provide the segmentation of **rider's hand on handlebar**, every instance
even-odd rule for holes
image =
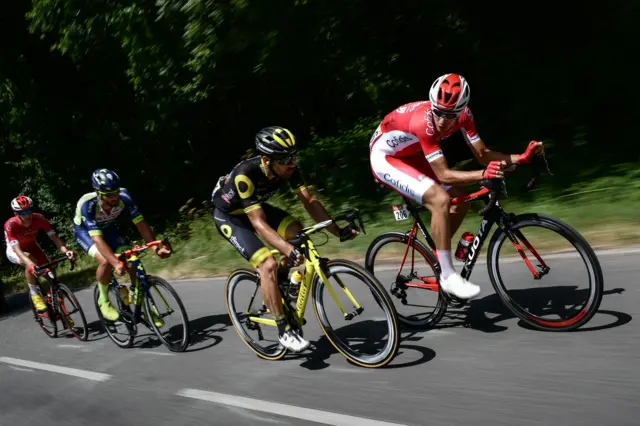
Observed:
[[[529,164],[532,162],[536,155],[542,155],[544,152],[544,147],[542,142],[530,141],[528,146],[524,153],[518,155],[517,159],[516,164]]]
[[[125,274],[126,268],[124,264],[120,262],[119,261],[117,265],[114,265],[114,270],[115,274],[119,276],[123,276]]]
[[[72,261],[76,259],[76,255],[74,251],[70,250],[67,250],[64,254]]]
[[[360,230],[356,225],[350,224],[345,227],[341,229],[340,230],[340,241],[342,242],[353,239],[358,235]]]
[[[504,177],[504,170],[506,167],[506,161],[491,161],[483,172],[482,175],[483,180],[487,180],[499,178],[500,179]]]
[[[36,269],[35,271],[36,265],[33,263],[31,263],[26,269],[28,273],[32,275],[37,276]]]
[[[161,258],[166,258],[170,256],[171,255],[171,251],[166,247],[162,246],[154,246],[154,250],[156,254],[157,255]]]
[[[297,247],[292,247],[292,250],[289,252],[288,257],[288,263],[290,267],[295,267],[301,265],[304,261],[304,256]]]

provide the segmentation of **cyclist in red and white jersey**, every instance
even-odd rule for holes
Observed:
[[[458,74],[444,74],[435,80],[430,90],[429,101],[422,101],[405,104],[385,116],[370,140],[370,163],[373,174],[378,181],[406,197],[412,199],[428,208],[432,214],[431,227],[442,272],[440,282],[443,290],[460,298],[467,299],[477,297],[481,291],[478,286],[462,278],[453,267],[451,252],[451,237],[457,230],[470,207],[469,203],[457,206],[450,206],[450,198],[466,195],[465,187],[485,179],[503,178],[505,169],[513,164],[527,164],[544,151],[542,142],[531,141],[523,154],[506,154],[489,150],[478,134],[469,106],[470,88],[465,78]],[[462,133],[475,158],[487,168],[483,170],[471,171],[456,171],[449,168],[441,149],[441,143],[459,129]]]
[[[34,269],[36,265],[43,265],[50,261],[36,241],[38,231],[43,230],[51,239],[62,253],[66,255],[71,259],[75,259],[75,254],[72,250],[68,250],[64,243],[57,235],[44,215],[32,212],[33,201],[29,197],[19,196],[11,201],[11,207],[14,212],[14,216],[7,220],[4,225],[7,258],[13,263],[25,267],[25,273],[32,301],[37,311],[45,312],[47,307],[39,293]]]

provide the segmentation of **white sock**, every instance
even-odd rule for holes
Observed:
[[[33,284],[28,284],[29,288],[30,295],[37,295],[39,294],[39,290],[37,285]]]
[[[455,273],[453,265],[452,260],[451,250],[436,250],[441,268],[441,274],[442,278],[446,279],[451,275]]]

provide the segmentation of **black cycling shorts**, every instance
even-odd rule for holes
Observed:
[[[257,235],[254,227],[246,214],[242,214],[232,215],[221,210],[216,207],[213,211],[214,220],[219,233],[234,246],[239,253],[255,267],[259,265],[271,255],[270,249],[266,247]],[[261,206],[264,211],[268,225],[274,229],[281,237],[285,238],[286,229],[292,223],[298,221],[286,212],[274,206],[264,203]]]

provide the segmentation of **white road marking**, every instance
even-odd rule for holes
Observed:
[[[34,371],[33,369],[23,368],[14,366],[10,366],[8,367],[14,370],[21,371],[31,372],[35,372]]]
[[[406,426],[408,425],[397,423],[392,423],[365,418],[346,415],[296,406],[220,393],[191,389],[187,388],[179,391],[175,395],[243,408],[250,410],[265,412],[273,414],[296,418],[313,422],[337,426]]]
[[[141,351],[138,353],[152,355],[171,356],[175,356],[175,354],[171,353],[166,353],[151,351]]]
[[[47,364],[7,357],[0,357],[0,362],[30,368],[38,369],[78,377],[90,380],[103,382],[109,379],[111,375],[89,371]]]
[[[61,348],[74,348],[81,349],[85,347],[83,345],[67,344],[58,344],[57,346]]]

